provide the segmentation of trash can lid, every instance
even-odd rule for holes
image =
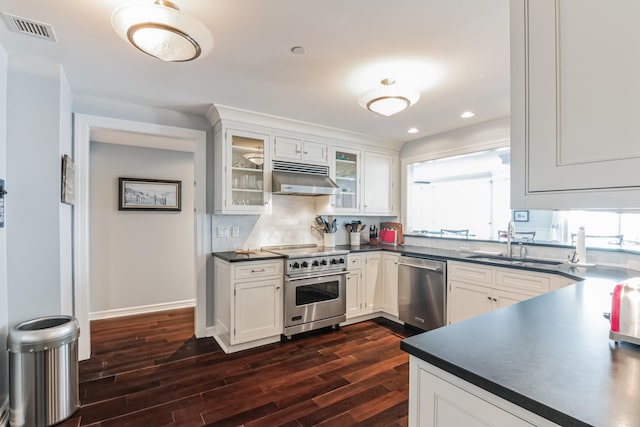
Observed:
[[[60,347],[73,341],[79,336],[79,323],[75,317],[71,316],[48,316],[25,321],[14,325],[10,328],[7,340],[8,346],[8,350],[15,353],[20,352],[30,352],[48,350],[46,349]]]

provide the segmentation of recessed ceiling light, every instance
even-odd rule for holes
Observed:
[[[301,46],[295,46],[290,49],[290,50],[293,54],[298,55],[304,55],[306,52],[306,48],[305,48]]]
[[[462,118],[470,118],[474,116],[475,115],[474,113],[470,111],[465,111],[467,112],[463,112],[460,116]]]
[[[413,127],[407,130],[408,133],[413,134],[417,133],[420,131],[417,128]]]

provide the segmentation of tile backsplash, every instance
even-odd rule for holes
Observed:
[[[313,226],[316,215],[316,198],[312,196],[301,196],[273,195],[272,213],[268,215],[212,215],[212,252],[230,251],[236,249],[258,249],[265,246],[296,244],[312,244],[323,245],[322,234],[316,231]],[[359,220],[366,224],[365,230],[361,232],[361,242],[368,242],[368,226],[372,224],[378,226],[381,222],[397,220],[397,217],[372,217],[336,216],[338,225],[335,240],[337,245],[349,245],[349,234],[344,225],[354,220]],[[217,238],[217,227],[239,227],[239,237]]]

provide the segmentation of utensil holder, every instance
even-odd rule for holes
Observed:
[[[350,245],[353,246],[360,246],[360,233],[356,232],[351,232],[350,235]]]
[[[324,247],[328,247],[331,248],[335,247],[335,234],[333,233],[324,233],[323,238],[323,243]]]

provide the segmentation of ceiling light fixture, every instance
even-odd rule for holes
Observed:
[[[417,133],[420,131],[417,128],[413,127],[407,130],[408,133],[413,134]]]
[[[251,162],[257,165],[262,165],[264,162],[264,156],[262,152],[251,152],[243,154],[243,158],[244,157]]]
[[[462,118],[470,118],[474,116],[475,115],[474,113],[470,111],[465,111],[467,112],[463,112],[460,116]]]
[[[394,86],[396,82],[390,78],[385,78],[380,82],[382,86],[374,88],[368,91],[360,98],[359,103],[362,107],[376,113],[386,116],[390,116],[402,111],[416,103],[420,97],[419,92],[399,86]]]
[[[111,18],[112,26],[119,36],[143,52],[165,61],[174,62],[182,62],[194,60],[206,56],[213,48],[213,38],[207,27],[196,19],[180,11],[175,4],[167,0],[157,0],[151,5],[123,6],[115,9]]]

